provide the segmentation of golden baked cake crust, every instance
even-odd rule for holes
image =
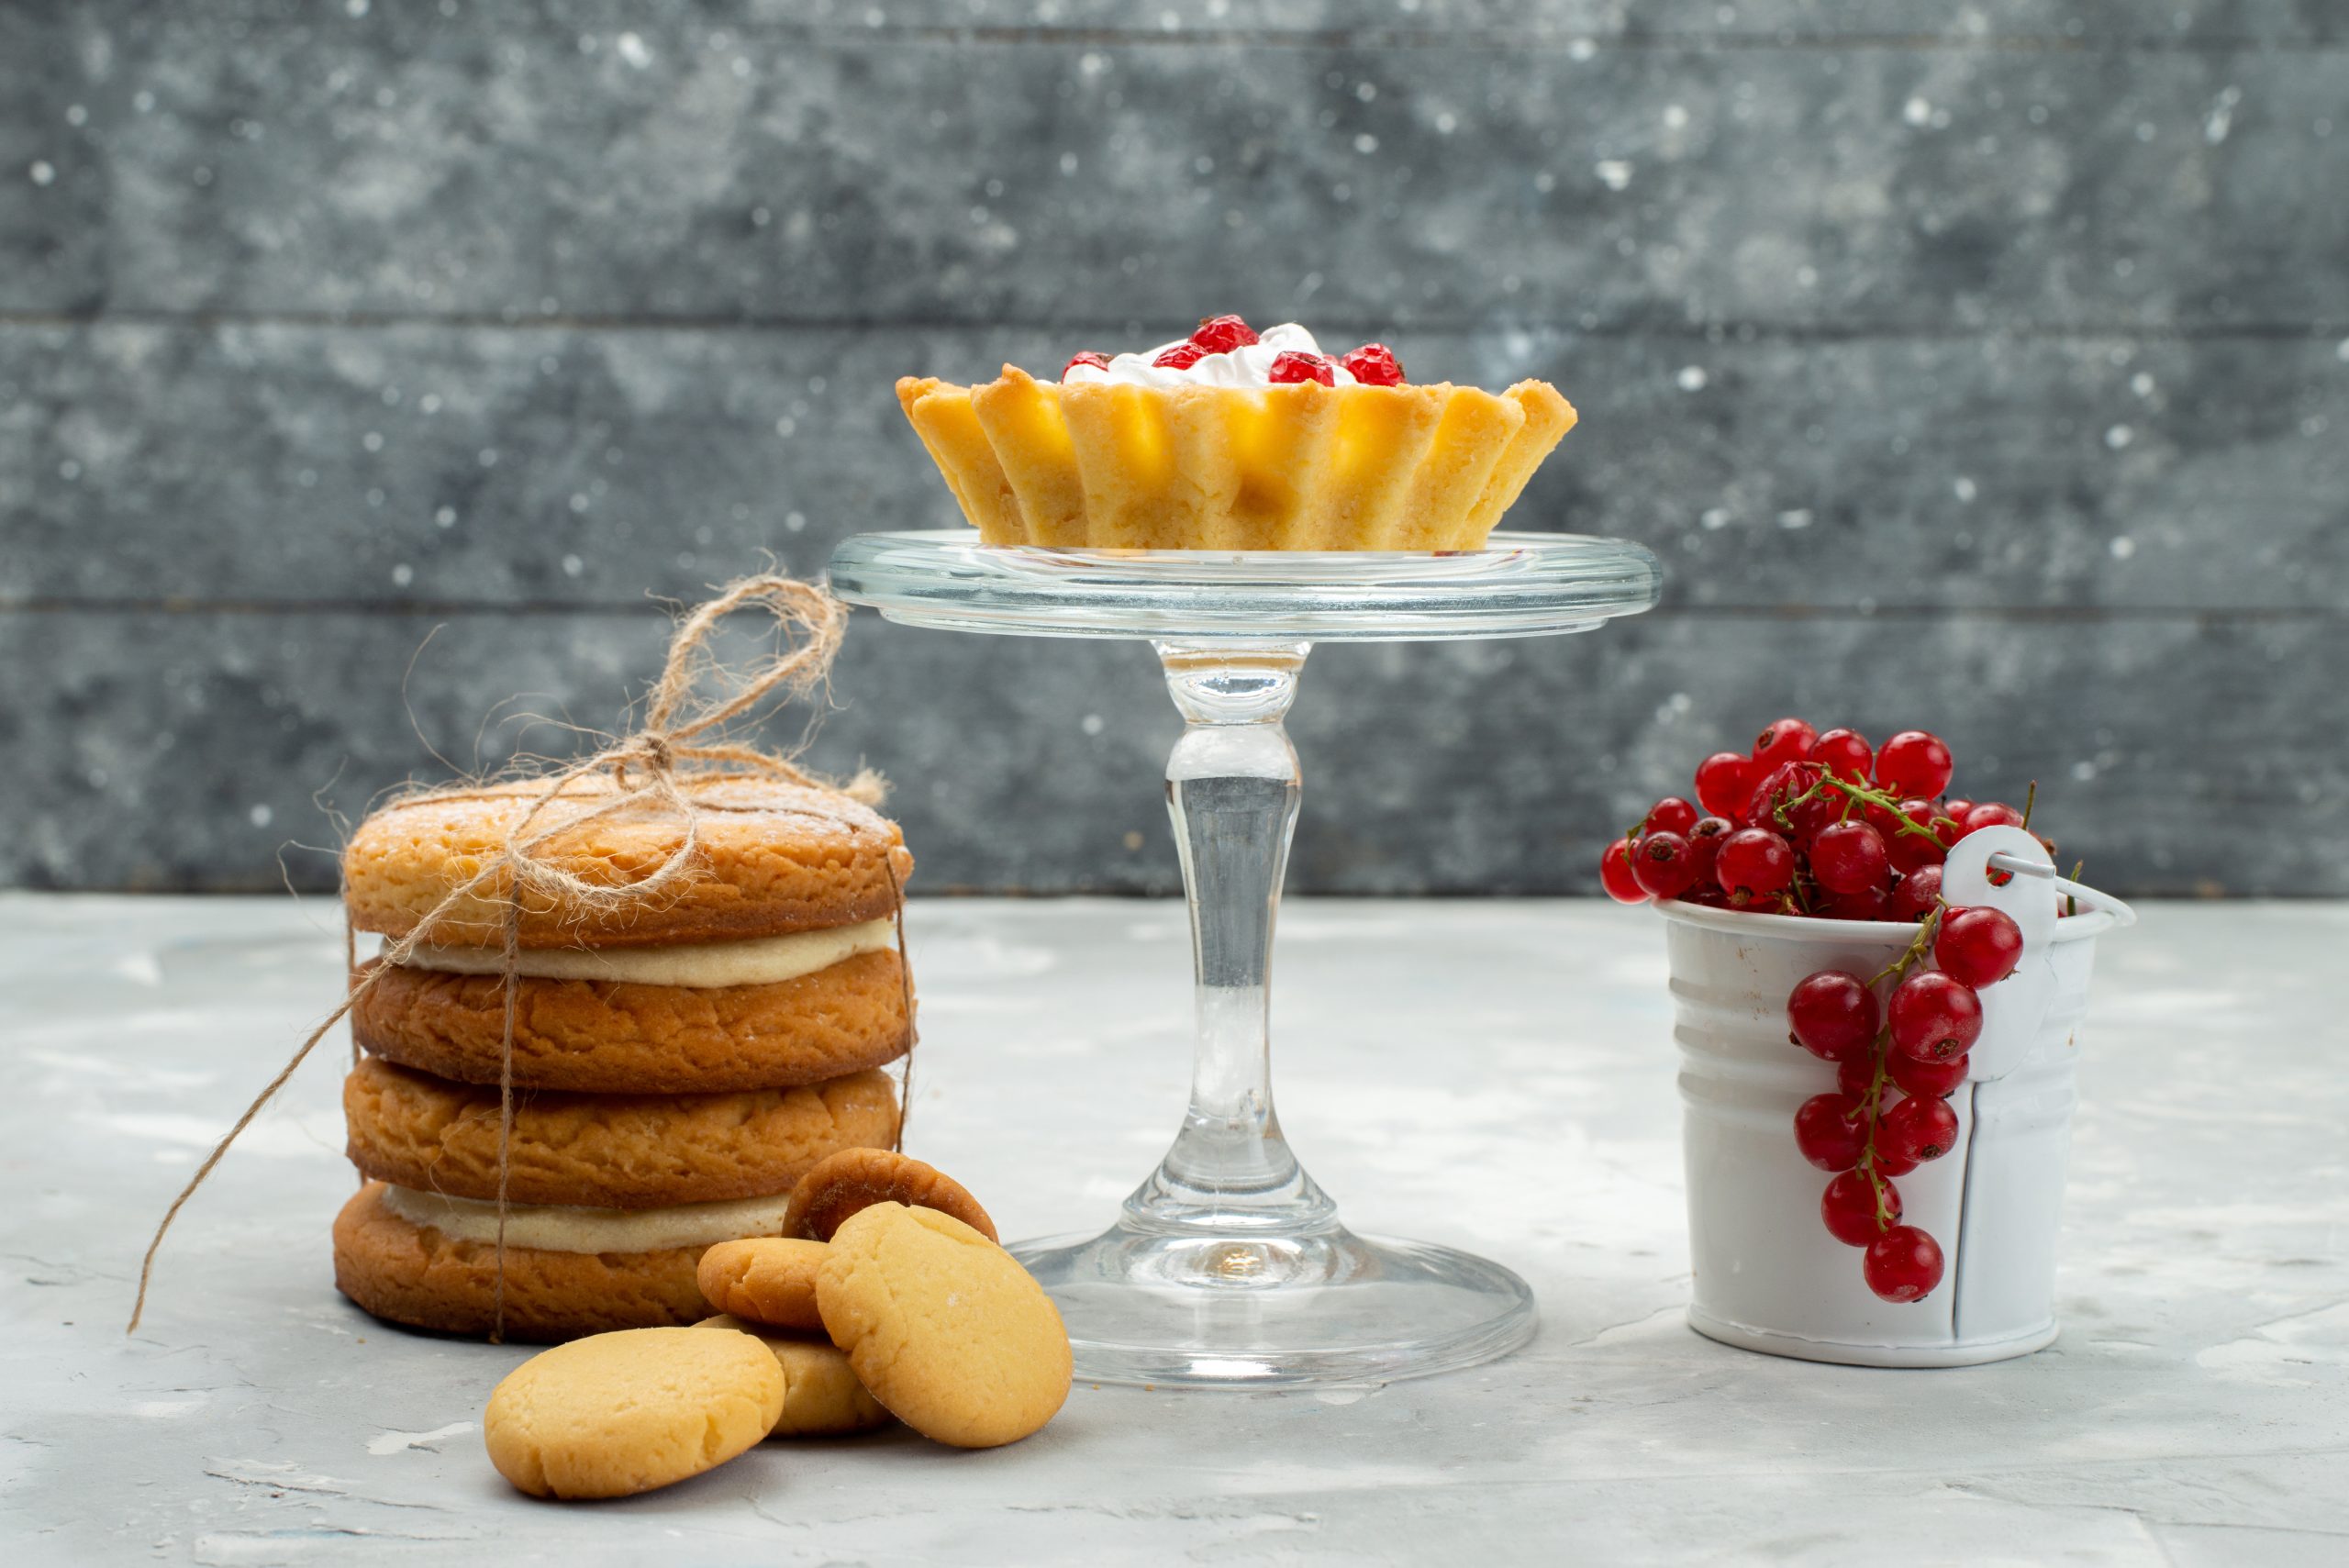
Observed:
[[[592,1095],[541,1091],[517,1095],[507,1163],[507,1198],[512,1203],[643,1208],[784,1194],[822,1159],[843,1149],[893,1144],[899,1118],[894,1084],[885,1073],[871,1070],[810,1086],[707,1095]],[[454,1083],[369,1057],[348,1074],[344,1093],[349,1156],[365,1175],[410,1188],[486,1202],[497,1198],[500,1097],[496,1087]]]
[[[384,1201],[384,1184],[371,1181],[347,1202],[333,1226],[333,1253],[337,1287],[362,1309],[387,1321],[448,1332],[480,1335],[491,1331],[496,1306],[496,1250],[492,1244],[456,1239],[395,1214]],[[505,1249],[505,1334],[528,1342],[551,1342],[618,1329],[694,1325],[709,1313],[695,1277],[702,1247],[684,1247],[629,1253],[581,1253],[511,1246]]]
[[[603,981],[518,979],[513,1077],[520,1087],[627,1094],[651,1084],[684,1094],[807,1085],[885,1064],[904,1055],[914,1040],[906,1008],[905,968],[897,952],[861,952],[802,977],[774,984],[701,988]],[[359,995],[351,1016],[354,1037],[370,1052],[438,1077],[484,1084],[499,1082],[505,1017],[504,981],[498,975],[466,975],[395,965]]]
[[[967,517],[986,543],[1162,550],[1450,550],[1479,549],[1542,462],[1577,419],[1574,407],[1549,384],[1525,380],[1498,394],[1446,384],[1396,385],[1154,385],[1041,383],[1008,365],[996,381],[966,388],[932,378],[902,378],[896,388],[901,406]]]
[[[914,863],[896,824],[843,794],[752,779],[711,777],[680,783],[703,810],[698,826],[699,872],[671,892],[603,914],[560,911],[526,889],[518,925],[523,948],[645,946],[776,935],[862,923],[893,915]],[[343,852],[344,895],[349,917],[357,929],[401,938],[496,854],[544,785],[515,782],[446,799],[424,799],[386,806],[362,822]],[[684,830],[674,816],[648,806],[580,826],[543,846],[540,853],[588,881],[619,886],[647,873],[680,845]],[[507,879],[500,876],[452,907],[430,937],[440,944],[493,947],[501,944]],[[612,790],[608,781],[583,781],[540,821],[559,823],[561,811],[587,809]]]

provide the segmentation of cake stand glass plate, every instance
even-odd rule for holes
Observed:
[[[1631,542],[1569,535],[1495,533],[1485,550],[1438,554],[1090,550],[986,546],[969,529],[852,536],[831,557],[830,584],[839,596],[907,624],[1001,634],[1149,639],[1187,728],[1171,753],[1165,784],[1189,905],[1195,949],[1197,1042],[1190,1105],[1170,1151],[1101,1234],[1013,1243],[1012,1250],[1055,1299],[1071,1333],[1078,1378],[1090,1382],[1253,1388],[1378,1382],[1460,1369],[1508,1352],[1532,1337],[1538,1316],[1530,1287],[1505,1267],[1445,1246],[1354,1235],[1286,1144],[1274,1106],[1268,1054],[1269,962],[1281,885],[1300,799],[1299,764],[1283,725],[1312,642],[1516,638],[1587,630],[1655,604],[1662,571],[1650,552]]]

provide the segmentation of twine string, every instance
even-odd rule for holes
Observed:
[[[818,586],[770,573],[738,581],[690,613],[674,634],[660,677],[648,697],[642,727],[583,760],[525,781],[540,786],[494,852],[403,934],[387,940],[364,975],[351,974],[343,999],[307,1036],[206,1157],[166,1209],[143,1255],[128,1333],[140,1324],[158,1251],[182,1208],[315,1048],[384,974],[434,939],[480,926],[459,917],[479,899],[494,900],[500,908],[505,1005],[501,1043],[498,1210],[493,1339],[503,1335],[505,1239],[514,1113],[513,1050],[518,1001],[520,925],[523,914],[554,914],[575,923],[651,903],[699,873],[701,813],[778,807],[696,800],[691,791],[712,779],[747,778],[842,794],[865,805],[877,804],[884,785],[869,770],[840,787],[803,770],[790,758],[723,739],[723,728],[772,698],[802,699],[824,684],[844,633],[848,608]],[[658,862],[626,882],[596,881],[569,869],[546,851],[551,841],[602,819],[649,808],[680,822],[678,840]],[[746,608],[763,610],[777,623],[779,651],[746,667],[727,666],[709,647],[720,621]],[[408,792],[395,805],[511,798],[515,793],[469,783]],[[902,887],[886,847],[882,859],[897,901],[897,946],[905,967]],[[780,809],[832,821],[856,835],[863,826],[843,814],[788,804]],[[346,917],[346,959],[355,960],[355,937]],[[590,780],[600,783],[597,795],[573,792]],[[912,992],[906,978],[905,993],[910,1033]]]

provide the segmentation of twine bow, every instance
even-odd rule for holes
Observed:
[[[485,895],[500,904],[504,990],[494,1340],[502,1337],[508,1159],[513,1120],[513,1046],[518,993],[519,928],[525,900],[579,920],[651,903],[698,873],[700,820],[705,811],[745,808],[694,799],[692,787],[715,777],[757,778],[818,790],[835,788],[783,756],[724,739],[725,727],[772,697],[802,698],[824,684],[844,633],[849,609],[819,588],[777,573],[738,580],[685,618],[673,637],[660,678],[648,696],[642,727],[591,756],[529,781],[541,786],[495,851],[402,937],[385,943],[376,962],[310,1034],[208,1154],[166,1210],[144,1254],[128,1333],[140,1323],[156,1254],[173,1219],[233,1144],[327,1034],[387,972],[453,925],[456,911]],[[641,875],[619,884],[588,880],[546,851],[551,840],[601,819],[648,808],[674,817],[683,827],[675,846]],[[720,620],[748,607],[765,610],[777,624],[780,651],[744,669],[729,667],[708,647]],[[513,793],[462,784],[419,790],[397,798],[400,805],[506,797]],[[912,1018],[909,972],[905,965],[902,895],[893,858],[881,857],[891,883],[908,1023]],[[866,770],[837,791],[865,805],[877,804],[885,789],[878,776]],[[857,833],[863,826],[842,814],[796,805],[789,809],[828,818]],[[593,795],[567,793],[584,781],[607,780]]]

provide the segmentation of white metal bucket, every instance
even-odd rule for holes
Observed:
[[[1789,1041],[1785,1003],[1798,981],[1823,968],[1872,976],[1898,956],[1917,933],[1914,925],[1748,914],[1664,902],[1683,1098],[1693,1289],[1689,1323],[1707,1337],[1750,1350],[1817,1361],[1899,1368],[1967,1365],[2028,1354],[2054,1340],[2054,1280],[2056,1239],[2068,1150],[2079,1024],[2085,1012],[2096,938],[2129,918],[2125,905],[2055,918],[2056,885],[2020,875],[1993,889],[1983,874],[1990,852],[2046,862],[2038,843],[2012,828],[1973,834],[1950,851],[1943,894],[1952,905],[1995,904],[2017,917],[2026,941],[2018,973],[1982,992],[1986,1018],[1967,1081],[1949,1097],[1961,1131],[1952,1152],[1898,1179],[1907,1223],[1924,1228],[1944,1248],[1943,1283],[1919,1303],[1880,1300],[1863,1282],[1860,1253],[1824,1229],[1819,1202],[1829,1179],[1797,1151],[1792,1119],[1804,1099],[1835,1087],[1835,1069]]]

